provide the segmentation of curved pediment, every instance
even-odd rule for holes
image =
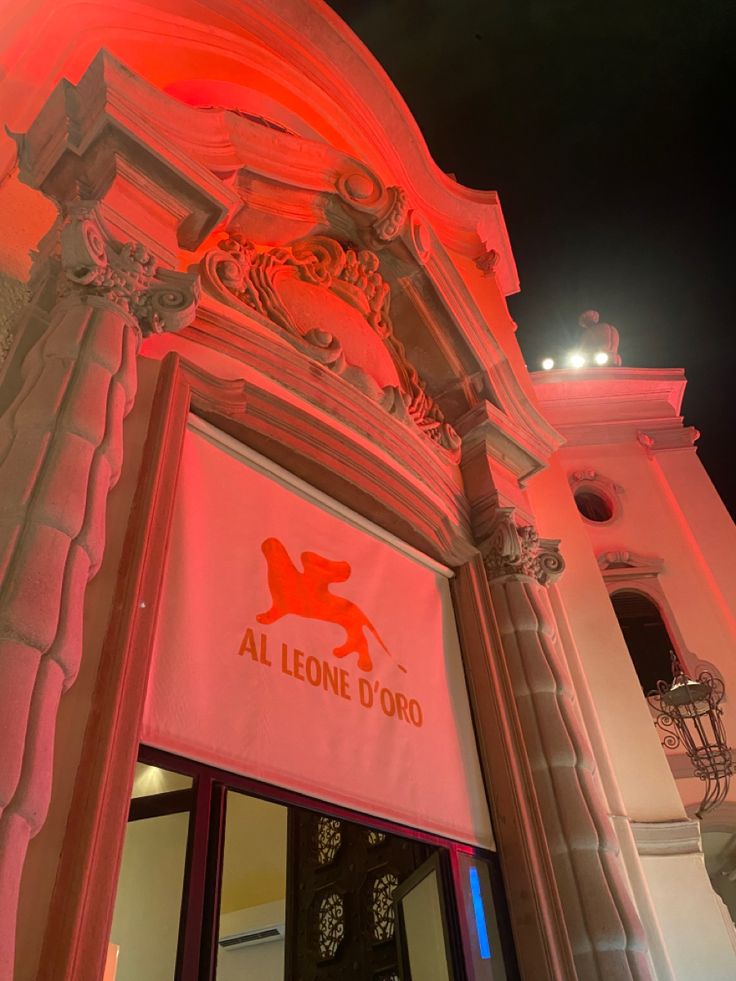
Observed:
[[[74,0],[47,0],[13,9],[13,24],[0,23],[0,115],[15,133],[26,130],[62,77],[76,82],[102,47],[159,90],[175,92],[192,104],[213,105],[270,118],[303,135],[314,133],[321,142],[366,163],[387,184],[404,186],[448,246],[474,258],[493,250],[499,255],[497,274],[506,294],[518,290],[518,278],[498,198],[494,191],[476,191],[460,186],[438,168],[400,94],[364,45],[325,4],[301,0],[286,0],[278,4],[264,0],[210,0],[206,5],[190,0],[178,2],[175,16],[154,2],[92,0],[82,5]],[[12,165],[14,150],[11,140],[0,140],[0,180]]]
[[[463,433],[480,423],[484,431],[503,429],[502,465],[518,447],[520,458],[513,470],[523,477],[541,468],[560,440],[528,399],[501,346],[446,247],[448,238],[446,218],[429,221],[436,207],[411,184],[388,183],[376,169],[333,146],[238,112],[194,108],[172,99],[102,51],[77,85],[61,84],[27,133],[18,138],[21,180],[58,200],[72,199],[81,180],[89,197],[106,196],[105,218],[120,241],[135,235],[166,265],[182,267],[205,259],[227,229],[232,241],[257,243],[256,273],[273,275],[268,319],[288,333],[291,342],[309,343],[308,355],[343,371],[354,383],[399,414],[404,413],[437,443],[456,454],[459,442],[451,428],[464,419]],[[297,261],[297,243],[322,237],[336,241],[343,252],[339,274],[333,267],[324,312],[307,274],[309,265]],[[381,331],[371,321],[376,295],[354,290],[347,277],[365,260],[373,266],[356,274],[393,293],[393,327],[382,348],[376,340]],[[320,323],[325,315],[334,319],[334,330]]]

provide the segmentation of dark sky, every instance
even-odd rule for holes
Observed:
[[[465,185],[499,192],[520,274],[522,291],[508,302],[529,367],[536,368],[542,355],[570,346],[578,336],[577,314],[591,307],[620,329],[623,364],[645,367],[684,367],[689,381],[684,404],[685,421],[701,430],[700,456],[731,512],[736,513],[735,435],[736,345],[733,336],[735,267],[732,195],[734,155],[728,144],[735,129],[736,4],[731,0],[619,0],[331,0],[331,4],[379,60],[409,105],[439,166]]]

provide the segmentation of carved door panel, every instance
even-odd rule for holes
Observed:
[[[292,808],[289,815],[287,904],[286,973],[287,981],[398,981],[399,973],[393,895],[396,886],[413,873],[434,851],[432,846],[373,830],[346,821]]]

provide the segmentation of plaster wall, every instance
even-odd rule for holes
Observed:
[[[672,469],[680,479],[700,466],[692,450],[661,451],[653,457],[637,442],[563,447],[556,455],[549,469],[530,481],[529,495],[541,534],[560,537],[568,568],[556,587],[573,640],[568,655],[614,814],[618,798],[628,819],[653,828],[661,821],[663,842],[670,836],[665,822],[681,822],[700,800],[703,786],[694,778],[675,783],[616,620],[596,557],[607,550],[626,550],[665,560],[659,582],[688,650],[719,665],[728,689],[731,670],[710,653],[731,643],[730,613],[707,565],[694,532],[687,522],[658,461],[687,453],[687,459]],[[728,913],[710,884],[701,852],[679,853],[676,844],[664,845],[665,854],[641,854],[637,860],[627,824],[615,822],[631,881],[647,929],[659,977],[669,976],[686,981],[696,978],[724,979],[733,977],[734,935]],[[591,469],[622,487],[619,512],[609,524],[597,525],[582,518],[575,504],[568,478],[572,472]],[[709,545],[717,554],[720,545],[710,537]],[[609,762],[616,779],[612,782],[607,771]]]
[[[529,498],[541,535],[561,539],[567,568],[556,587],[565,610],[579,659],[579,671],[573,660],[571,664],[578,686],[585,685],[590,691],[592,703],[618,785],[625,812],[630,819],[649,822],[684,819],[684,811],[654,728],[588,538],[568,487],[564,461],[559,454],[548,469],[529,482]],[[593,732],[596,720],[591,718],[589,724]]]
[[[119,947],[116,981],[155,981],[173,976],[175,967],[189,819],[188,813],[176,813],[128,823],[110,940]]]
[[[656,580],[667,603],[662,612],[676,646],[693,671],[700,660],[712,663],[723,677],[727,693],[724,720],[731,745],[736,739],[736,718],[730,710],[728,693],[736,690],[736,661],[729,655],[736,645],[736,623],[734,619],[735,529],[693,449],[662,450],[652,455],[637,443],[565,448],[559,453],[559,464],[564,476],[577,470],[591,468],[621,486],[620,513],[609,522],[601,525],[584,520],[573,506],[575,519],[597,556],[609,550],[627,550],[662,559],[664,567]],[[698,803],[701,789],[698,781],[685,780],[679,788],[687,805]]]
[[[700,492],[711,487],[693,450],[663,450],[651,456],[641,445],[633,443],[613,446],[564,448],[560,453],[560,462],[567,473],[590,467],[620,486],[620,513],[609,522],[597,524],[578,516],[596,555],[609,550],[624,549],[661,558],[665,566],[658,579],[675,616],[687,648],[699,658],[712,661],[718,658],[718,652],[732,649],[736,634],[733,608],[726,600],[715,574],[733,590],[732,579],[735,569],[732,549],[736,536],[733,525],[725,520],[722,505],[715,494],[701,497]],[[691,512],[696,510],[701,516],[695,528],[689,523],[682,506],[683,496]]]
[[[659,452],[654,461],[660,472],[663,481],[674,499],[672,505],[681,520],[686,523],[699,551],[706,563],[714,583],[728,607],[732,625],[736,610],[736,527],[703,466],[696,451],[688,447]]]
[[[283,939],[238,949],[218,951],[217,976],[218,981],[282,981],[284,974],[285,943]],[[220,936],[227,936],[241,931],[261,929],[276,924],[283,924],[285,920],[285,901],[275,901],[257,906],[249,907],[222,915],[220,921]]]
[[[642,863],[665,941],[678,981],[732,981],[734,975],[735,937],[726,908],[711,886],[705,868],[702,854],[676,855],[642,857]]]

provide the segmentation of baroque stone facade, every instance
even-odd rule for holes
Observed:
[[[651,589],[703,654],[728,647],[734,608],[723,547],[730,534],[696,464],[692,435],[678,415],[684,381],[678,373],[608,367],[584,378],[565,371],[527,378],[504,300],[519,284],[497,194],[462,188],[439,173],[398,95],[355,37],[312,1],[183,4],[174,19],[147,3],[93,4],[82,35],[70,1],[20,7],[1,46],[0,103],[9,132],[0,143],[0,213],[26,214],[0,231],[15,267],[0,268],[0,333],[15,325],[0,383],[0,726],[0,978],[98,981],[103,973],[180,465],[189,413],[263,457],[452,576],[453,613],[473,716],[479,766],[494,828],[519,971],[523,978],[687,978],[704,963],[713,978],[733,975],[734,945],[699,858],[698,830],[688,819],[643,700],[605,588]],[[605,529],[591,530],[575,508],[574,489],[603,483],[621,500]],[[200,935],[182,937],[182,977],[200,977]],[[385,895],[379,893],[381,938],[394,936]],[[698,913],[683,920],[671,897],[687,893]],[[710,616],[696,623],[691,594]],[[29,273],[28,296],[16,275],[20,267]]]

